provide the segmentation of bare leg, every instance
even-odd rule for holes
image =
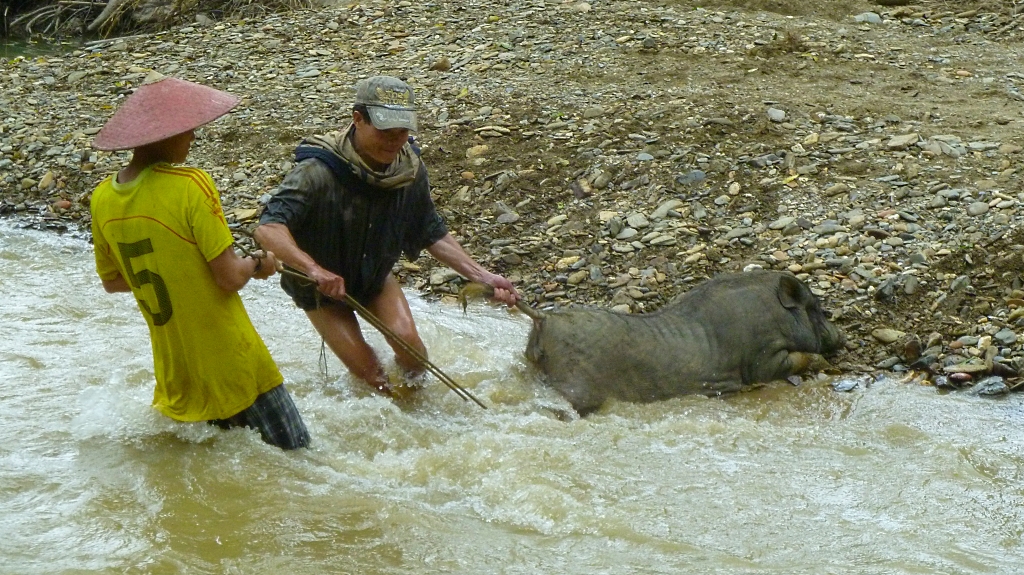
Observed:
[[[328,346],[353,374],[367,382],[380,392],[391,395],[386,374],[375,352],[363,338],[358,321],[353,310],[343,306],[327,306],[306,312],[313,326],[322,337]]]
[[[426,358],[428,352],[419,336],[408,303],[395,276],[388,276],[382,291],[367,308],[396,335]],[[410,376],[414,377],[424,372],[425,366],[399,344],[387,339],[395,354],[397,364]]]

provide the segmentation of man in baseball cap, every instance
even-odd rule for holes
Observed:
[[[367,308],[395,334],[426,358],[426,349],[417,332],[407,300],[392,270],[402,253],[412,261],[424,250],[469,280],[494,285],[495,299],[513,306],[520,297],[508,279],[488,271],[468,255],[447,230],[432,201],[427,173],[409,133],[418,130],[413,89],[404,81],[391,76],[373,76],[357,83],[351,124],[341,131],[309,137],[296,148],[296,164],[268,203],[254,234],[263,246],[275,252],[282,261],[311,278],[312,283],[282,274],[281,286],[306,314],[325,342],[356,377],[371,384],[380,394],[393,395],[403,390],[392,386],[375,352],[364,339],[354,309],[344,302],[348,295]],[[409,375],[417,375],[426,369],[415,355],[389,339],[398,366]]]
[[[357,84],[355,106],[365,108],[369,120],[378,130],[405,129],[411,132],[417,132],[417,125],[413,90],[404,82],[396,78],[387,76],[375,76],[361,81]]]
[[[202,169],[176,165],[186,160],[196,129],[227,113],[240,102],[237,96],[184,80],[157,75],[130,95],[96,136],[94,146],[102,150],[133,150],[129,164],[99,184],[91,198],[92,230],[97,271],[106,292],[132,292],[150,331],[156,384],[153,405],[161,413],[178,421],[207,421],[222,427],[243,426],[256,428],[266,442],[288,449],[307,446],[310,437],[285,386],[282,376],[248,316],[237,292],[252,278],[264,279],[276,272],[276,259],[271,252],[259,257],[240,258],[232,248],[234,239],[226,223],[215,184]]]

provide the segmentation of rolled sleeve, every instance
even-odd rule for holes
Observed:
[[[417,195],[415,204],[417,209],[411,211],[402,250],[410,261],[417,259],[421,251],[432,245],[449,233],[445,220],[438,212],[430,196],[428,179],[426,170],[422,169],[414,185]]]
[[[324,181],[325,174],[329,178],[331,173],[322,174],[327,168],[312,158],[301,162],[290,171],[267,203],[259,221],[260,225],[272,223],[284,224],[291,229],[305,220],[313,203],[313,195],[319,182]]]

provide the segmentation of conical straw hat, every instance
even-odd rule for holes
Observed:
[[[130,149],[160,141],[204,125],[227,113],[240,102],[240,98],[232,94],[191,82],[171,77],[163,77],[156,81],[143,85],[130,95],[98,133],[94,141],[94,147],[109,151]]]

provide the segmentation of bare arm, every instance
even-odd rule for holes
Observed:
[[[342,300],[346,292],[343,278],[323,268],[308,254],[298,246],[286,225],[278,223],[269,223],[258,226],[254,232],[254,236],[261,246],[275,253],[280,261],[301,272],[316,282],[319,291],[336,300]]]
[[[513,306],[521,298],[512,283],[502,276],[489,272],[473,259],[450,234],[446,235],[426,249],[435,258],[471,281],[487,284],[494,288],[494,299]]]
[[[251,278],[266,279],[276,272],[277,260],[272,252],[268,251],[263,258],[240,257],[229,247],[208,263],[218,286],[226,291],[239,291]]]
[[[102,285],[107,293],[130,292],[131,290],[130,286],[120,273],[117,277],[111,280],[102,280]]]

